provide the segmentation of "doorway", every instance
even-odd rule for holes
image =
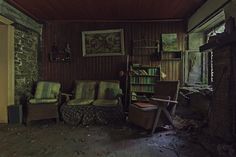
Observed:
[[[7,106],[14,104],[14,27],[10,25],[13,23],[13,22],[0,15],[0,123],[7,123],[8,121]]]

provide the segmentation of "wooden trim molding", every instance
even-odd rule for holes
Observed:
[[[1,15],[0,16],[0,23],[4,24],[9,25],[13,24],[14,22],[8,19]]]
[[[41,21],[39,19],[30,12],[26,10],[26,9],[21,6],[16,2],[12,0],[8,0],[7,3],[11,5],[20,11],[32,18],[37,21]]]
[[[10,24],[14,23],[2,16],[0,16],[0,65],[1,63],[0,70],[1,71],[0,84],[0,123],[8,123],[8,114],[7,107],[14,104],[14,96],[15,86],[14,81],[15,83],[14,74],[14,27]]]

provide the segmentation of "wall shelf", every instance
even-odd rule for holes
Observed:
[[[161,53],[162,53],[160,48],[160,44],[159,40],[147,39],[141,39],[137,40],[133,40],[132,43],[131,48],[132,46],[131,56],[140,56],[140,57],[144,56],[148,56],[152,59],[156,60],[160,60],[161,58]]]
[[[50,62],[71,62],[71,55],[68,53],[51,53],[50,52],[49,57]]]
[[[164,51],[162,57],[162,61],[181,61],[182,57],[182,51]]]

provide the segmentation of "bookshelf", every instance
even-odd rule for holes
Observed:
[[[155,82],[160,80],[160,67],[158,66],[146,66],[137,64],[133,64],[130,68],[130,77],[129,81],[130,87],[130,103],[132,103],[136,101],[145,101],[147,97],[148,98],[154,94],[154,92]]]

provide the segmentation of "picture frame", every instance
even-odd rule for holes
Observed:
[[[120,56],[125,54],[124,45],[124,33],[123,29],[108,29],[110,30],[105,30],[87,31],[83,31],[82,34],[82,47],[83,55],[84,57],[101,56]]]
[[[179,51],[178,42],[178,38],[177,33],[163,33],[162,35],[161,33],[161,38],[163,52],[164,51],[166,52]]]

